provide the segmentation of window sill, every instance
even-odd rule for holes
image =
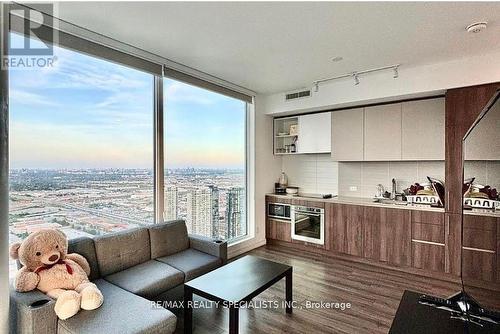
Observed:
[[[236,241],[228,245],[228,258],[232,258],[238,256],[251,250],[262,246],[266,244],[266,239],[260,240],[256,238],[258,237],[253,236],[249,236],[242,239]]]

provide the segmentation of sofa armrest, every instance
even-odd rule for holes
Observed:
[[[58,318],[54,310],[55,301],[43,293],[37,290],[26,292],[17,292],[11,286],[10,291],[10,314],[9,318],[10,324],[10,332],[13,333],[25,334],[30,333],[46,333],[53,334],[57,333],[57,326]]]
[[[208,237],[197,235],[189,235],[190,247],[197,250],[217,257],[222,259],[223,264],[225,264],[227,260],[227,241],[215,240]]]

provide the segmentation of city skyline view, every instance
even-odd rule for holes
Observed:
[[[142,169],[76,169],[72,170],[12,169],[10,173],[9,214],[9,243],[20,241],[31,233],[44,228],[56,228],[64,232],[70,239],[80,237],[90,237],[148,225],[154,223],[153,176],[152,170]],[[247,234],[245,174],[243,170],[183,168],[166,170],[165,179],[164,221],[182,219],[186,221],[188,232],[220,240],[232,240]],[[14,273],[16,269],[15,261],[10,260],[10,272]]]
[[[152,224],[154,220],[153,195],[153,171],[145,169],[88,169],[72,170],[12,169],[10,173],[10,211],[11,239],[22,238],[32,232],[41,228],[64,228],[70,236],[99,235],[127,228]],[[210,169],[168,169],[165,174],[166,184],[165,189],[164,220],[185,219],[190,231],[210,237],[223,239],[234,238],[245,232],[241,225],[244,214],[246,201],[244,192],[245,178],[244,170]],[[238,220],[239,227],[230,232],[230,216],[241,213],[243,217],[231,218]]]

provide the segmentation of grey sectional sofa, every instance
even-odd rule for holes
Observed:
[[[223,265],[227,259],[227,243],[193,235],[188,235],[185,222],[180,220],[106,235],[94,238],[81,238],[70,240],[68,253],[76,252],[84,256],[88,261],[91,267],[90,279],[99,287],[104,296],[104,304],[96,310],[90,311],[81,310],[78,314],[66,320],[59,320],[53,310],[55,301],[38,291],[20,293],[11,288],[10,297],[10,327],[12,333],[49,333],[68,334],[83,333],[87,334],[98,333],[174,333],[176,326],[176,316],[169,310],[159,307],[153,307],[151,301],[162,301],[175,299],[182,295],[183,283]]]

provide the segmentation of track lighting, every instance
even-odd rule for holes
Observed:
[[[344,78],[353,77],[355,85],[359,85],[360,81],[359,76],[370,73],[375,72],[392,69],[393,73],[393,78],[399,78],[399,70],[400,64],[396,64],[394,65],[377,68],[367,70],[351,72],[349,73],[334,77],[317,80],[313,82],[314,91],[317,92],[319,91],[319,84],[325,82],[339,79]]]
[[[319,84],[320,83],[316,82],[312,85],[314,85],[314,92],[318,92],[319,90]]]
[[[354,79],[355,85],[359,85],[360,81],[359,82],[359,77],[358,73],[353,73],[353,77]]]

